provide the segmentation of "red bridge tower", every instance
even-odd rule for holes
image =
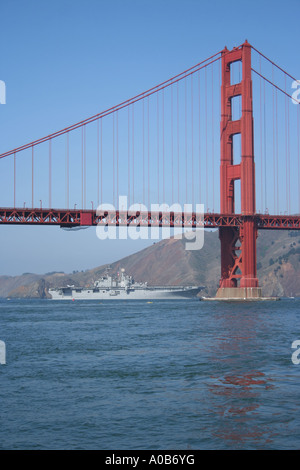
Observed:
[[[256,266],[256,248],[257,228],[255,222],[255,168],[254,159],[253,124],[252,84],[251,71],[251,45],[246,41],[243,45],[230,51],[225,48],[222,52],[221,120],[220,131],[221,135],[220,192],[221,214],[235,214],[235,197],[234,184],[236,180],[240,180],[241,190],[241,214],[243,221],[241,227],[219,227],[219,235],[221,246],[221,273],[220,286],[216,296],[223,298],[253,298],[261,296],[261,290],[258,286]],[[231,84],[231,64],[238,61],[242,61],[242,82],[235,84]],[[239,163],[234,164],[233,157],[233,137],[236,133],[241,135],[241,159]],[[232,120],[232,99],[237,96],[241,96],[242,111],[240,119]]]

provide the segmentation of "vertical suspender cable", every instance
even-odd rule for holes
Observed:
[[[278,139],[278,101],[277,88],[275,91],[276,101],[275,99],[276,107],[276,111],[275,115],[276,119],[276,130],[275,134],[276,138],[276,213],[279,214],[279,171],[278,162],[279,158]]]
[[[159,95],[157,92],[157,183],[158,201],[158,205],[159,203]]]
[[[286,212],[288,209],[288,141],[287,122],[287,97],[285,94],[285,157],[286,177]],[[286,74],[285,76],[285,93],[286,91]]]
[[[81,208],[84,209],[84,128],[82,125],[81,130],[81,194],[82,192],[81,197],[82,202],[81,204]]]
[[[220,56],[219,63],[219,77],[218,90],[221,90],[222,76],[221,60],[221,57]],[[218,100],[219,104],[219,109],[218,116],[221,116],[221,99]],[[240,117],[242,113],[242,110],[240,107]],[[240,104],[242,100],[240,98]],[[219,182],[219,187],[220,185],[220,180]],[[241,106],[242,108],[242,105]],[[220,143],[220,140],[219,141]]]
[[[118,208],[119,206],[119,122],[118,109],[116,112],[116,202]]]
[[[290,185],[291,181],[290,180],[291,176],[290,169],[290,118],[289,105],[289,101],[287,98],[287,128],[288,136],[287,134],[288,154],[287,153],[288,161],[288,184],[287,188],[288,194],[288,213],[289,215],[291,211],[290,198],[291,189]]]
[[[177,170],[178,190],[178,205],[180,202],[180,148],[179,129],[179,82],[177,82]]]
[[[84,209],[86,209],[86,125],[84,125]]]
[[[298,212],[300,215],[300,104],[298,104],[297,107],[297,132],[298,150]]]
[[[205,131],[206,135],[205,139],[206,164],[206,180],[205,184],[206,188],[206,199],[205,204],[207,212],[208,210],[208,160],[207,137],[208,131],[207,126],[208,128],[207,115],[207,69],[205,66]]]
[[[32,209],[34,206],[34,146],[32,146]]]
[[[193,114],[193,98],[194,100],[193,93],[193,74],[191,74],[191,161],[192,159],[191,166],[191,176],[192,182],[191,180],[192,192],[192,208],[194,208],[194,131],[193,127],[194,123]]]
[[[52,182],[52,139],[49,139],[49,208],[51,208],[52,202],[52,196],[51,192]]]
[[[84,184],[84,209],[86,209],[86,125],[84,125],[83,134],[83,139],[84,137],[83,143],[83,147],[84,155],[83,153],[84,161],[83,159],[84,167],[84,174],[83,172],[84,178],[83,182]]]
[[[100,154],[99,129],[99,118],[97,121],[97,206],[99,206],[100,202]]]
[[[128,205],[130,205],[130,106],[128,106]]]
[[[133,194],[132,201],[133,205],[135,202],[134,198],[135,184],[135,158],[134,151],[135,153],[134,144],[134,104],[132,104],[132,196]]]
[[[142,104],[142,150],[143,166],[142,164],[143,176],[142,178],[143,188],[142,190],[143,194],[142,202],[145,206],[146,201],[145,200],[145,99],[143,99]]]
[[[198,85],[199,105],[199,121],[198,136],[199,140],[198,143],[199,149],[198,147],[199,153],[199,172],[198,176],[199,192],[199,203],[202,203],[201,194],[201,188],[202,190],[201,181],[201,96],[200,77],[200,69],[198,72]]]
[[[276,190],[276,161],[275,140],[275,90],[273,86],[272,101],[272,107],[273,127],[273,145],[272,150],[273,170],[273,202],[274,206],[273,213],[275,213]],[[274,67],[272,64],[272,81],[274,84]]]
[[[65,159],[66,157],[65,166],[65,170],[66,178],[65,176],[66,182],[66,207],[69,208],[69,132],[67,132],[66,135],[66,152]]]
[[[148,95],[147,102],[147,135],[148,133],[147,140],[148,147],[147,150],[147,154],[148,174],[148,210],[150,210],[150,112],[149,97]]]
[[[213,68],[213,64],[211,65],[212,69],[212,115],[212,127],[211,131],[212,135],[212,169],[213,175],[212,179],[213,191],[213,211],[214,213],[215,201],[215,180],[214,161],[214,79]]]
[[[164,88],[162,91],[162,174],[163,192],[163,205],[165,202],[165,152],[164,143],[165,145],[164,138]]]
[[[264,176],[265,196],[265,209],[267,209],[267,134],[266,115],[266,96],[265,81],[264,84]]]
[[[300,104],[298,104],[297,107],[297,131],[298,149],[298,212],[300,215]]]
[[[103,136],[103,131],[102,120],[101,118],[100,125],[101,123],[100,132],[100,188],[101,199],[100,201],[102,205],[103,199],[103,148],[102,144]]]
[[[113,113],[113,118],[112,123],[113,127],[112,132],[112,148],[113,158],[112,177],[113,197],[113,205],[116,209],[115,198],[115,113]]]
[[[260,83],[260,149],[261,169],[261,173],[260,177],[261,183],[261,210],[263,213],[263,133],[262,135],[263,129],[262,108],[262,78],[259,79]],[[259,65],[260,75],[261,73],[261,55],[259,58]]]
[[[175,200],[174,202],[174,147],[173,124],[173,84],[171,87],[171,204],[174,204]]]
[[[14,209],[16,206],[16,153],[14,153]]]
[[[187,79],[186,77],[184,81],[185,83],[185,202],[188,203],[188,175],[187,150]]]

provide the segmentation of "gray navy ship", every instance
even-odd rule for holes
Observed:
[[[146,281],[138,283],[134,281],[133,277],[125,274],[125,270],[122,268],[115,278],[107,273],[94,283],[93,287],[75,287],[74,285],[60,288],[50,288],[49,292],[53,300],[130,300],[180,300],[196,297],[202,287],[190,286],[160,286],[158,287],[148,286]]]

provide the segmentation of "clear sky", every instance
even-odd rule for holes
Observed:
[[[246,40],[293,75],[300,78],[299,39],[299,0],[252,1],[150,0],[7,0],[0,3],[1,26],[0,31],[0,79],[6,82],[6,105],[0,105],[0,153],[48,134],[95,114],[145,90],[188,68],[227,46],[229,49],[242,43]],[[111,240],[99,241],[93,228],[71,233],[57,228],[0,226],[0,274],[14,275],[29,272],[43,273],[56,270],[68,272],[90,268],[119,259],[152,243],[152,241]],[[0,165],[0,179],[2,187],[6,177]]]

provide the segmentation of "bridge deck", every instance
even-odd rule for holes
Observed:
[[[210,213],[200,214],[196,213],[152,212],[106,211],[86,210],[27,208],[0,208],[0,224],[13,225],[19,225],[23,224],[32,225],[57,225],[63,227],[94,226],[98,225],[117,226],[132,226],[147,227],[202,228],[235,227],[242,226],[244,220],[249,218],[254,219],[258,229],[273,229],[296,230],[300,230],[300,215],[292,215],[294,216],[282,215],[256,214],[252,216],[247,216],[240,214],[228,214]]]

